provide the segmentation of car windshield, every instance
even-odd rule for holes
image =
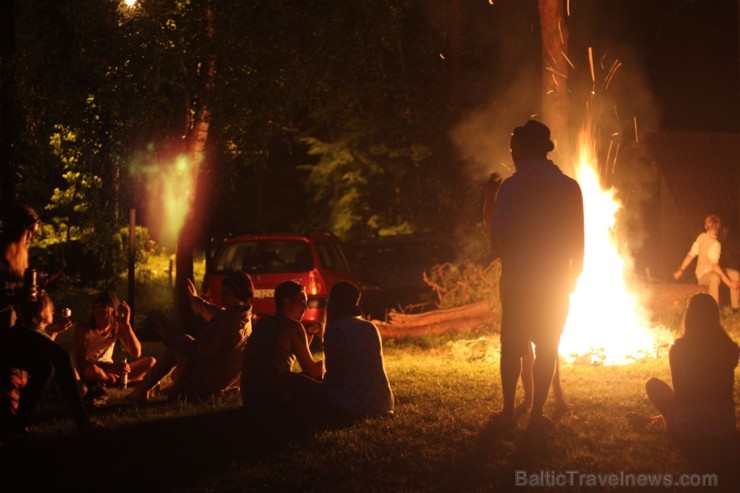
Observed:
[[[307,272],[313,269],[313,260],[309,244],[303,241],[287,240],[254,240],[235,243],[229,243],[222,246],[217,253],[212,264],[215,273],[220,273],[238,270],[251,274]]]

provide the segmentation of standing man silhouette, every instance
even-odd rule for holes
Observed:
[[[516,385],[521,372],[521,361],[531,341],[535,344],[535,359],[533,369],[534,390],[529,425],[531,431],[540,430],[549,420],[543,416],[543,409],[553,376],[560,338],[568,313],[570,295],[583,268],[584,242],[584,223],[582,194],[578,183],[564,174],[546,155],[554,149],[548,126],[530,119],[525,125],[514,129],[511,139],[510,150],[516,169],[514,174],[502,183],[490,212],[491,241],[502,261],[500,292],[502,307],[500,370],[504,403],[503,408],[497,419],[508,428],[516,424],[515,401]]]

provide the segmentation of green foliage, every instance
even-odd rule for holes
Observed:
[[[480,301],[487,300],[495,311],[500,312],[499,290],[498,285],[501,272],[501,260],[495,260],[486,267],[473,262],[467,262],[460,265],[445,263],[434,266],[428,275],[425,272],[425,282],[434,289],[439,299],[438,304],[439,308],[449,308],[466,305]]]
[[[79,239],[107,265],[115,263],[109,242],[121,225],[122,210],[148,202],[150,181],[139,163],[170,163],[173,156],[182,153],[196,112],[206,104],[211,112],[208,151],[201,192],[212,195],[200,211],[207,220],[208,236],[248,230],[271,231],[329,229],[346,238],[378,234],[439,230],[452,225],[462,189],[447,134],[448,65],[437,56],[444,39],[439,18],[447,10],[414,0],[335,2],[267,0],[224,2],[149,0],[129,9],[120,2],[81,0],[76,4],[41,0],[18,4],[18,32],[31,33],[14,56],[20,109],[29,123],[23,128],[20,188],[30,203],[48,202],[56,233]],[[204,58],[212,51],[217,54],[215,89],[210,100],[203,100]],[[204,29],[204,13],[209,4],[214,7],[216,36],[210,45]],[[88,226],[98,234],[86,236]],[[151,233],[159,241],[158,229]]]
[[[52,216],[52,222],[57,230],[65,227],[68,240],[91,240],[91,233],[97,229],[94,218],[101,207],[100,199],[102,186],[102,179],[85,168],[82,158],[86,151],[83,143],[78,140],[76,132],[62,125],[56,125],[50,140],[50,145],[53,155],[57,157],[63,165],[63,172],[62,177],[66,183],[64,188],[55,187],[52,195],[45,208]]]

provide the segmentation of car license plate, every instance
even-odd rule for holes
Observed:
[[[254,298],[273,298],[274,296],[274,289],[254,289]]]

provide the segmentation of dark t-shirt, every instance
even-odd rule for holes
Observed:
[[[280,343],[281,339],[288,340],[290,332],[296,328],[301,328],[300,323],[281,315],[274,315],[259,320],[247,342],[244,353],[241,380],[241,390],[244,407],[267,407],[279,405],[290,400],[289,394],[283,388],[285,375],[291,372],[296,357]]]

